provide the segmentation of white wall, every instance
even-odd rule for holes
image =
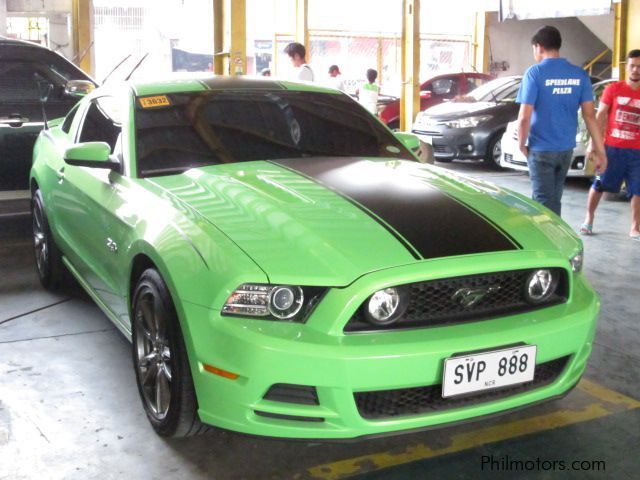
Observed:
[[[490,44],[492,57],[494,62],[506,61],[510,67],[505,71],[494,72],[499,76],[523,74],[526,69],[534,63],[532,55],[531,38],[538,28],[551,24],[560,30],[563,42],[561,50],[561,55],[573,63],[580,66],[590,60],[607,47],[581,22],[576,17],[552,19],[522,20],[510,20],[500,23],[497,14],[490,14]]]
[[[69,59],[74,58],[74,53],[73,40],[71,28],[71,18],[72,0],[0,0],[6,4],[6,16],[46,16],[49,21],[49,42],[48,46],[53,50],[57,51]],[[0,20],[3,27],[6,27],[6,20]],[[0,17],[2,17],[2,7],[0,2]]]
[[[6,0],[0,0],[0,35],[6,35],[6,17],[7,9]]]
[[[615,16],[612,11],[609,15],[585,16],[577,17],[582,23],[586,25],[588,29],[598,37],[609,49],[613,49],[614,37],[614,30]]]

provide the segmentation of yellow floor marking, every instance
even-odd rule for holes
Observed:
[[[355,475],[443,455],[462,451],[482,445],[562,427],[603,417],[621,411],[640,408],[640,401],[615,392],[593,382],[583,379],[578,388],[601,402],[590,403],[580,410],[561,410],[542,415],[513,421],[468,432],[452,435],[450,446],[438,448],[432,448],[424,444],[409,445],[403,452],[386,452],[371,454],[318,466],[308,469],[308,473],[313,479],[334,480],[342,479]],[[603,403],[624,406],[623,410],[609,409]]]
[[[624,395],[620,393],[610,390],[603,386],[589,380],[583,378],[577,388],[594,397],[607,403],[617,404],[625,406],[630,409],[640,408],[640,401]]]

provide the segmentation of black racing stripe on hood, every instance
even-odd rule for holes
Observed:
[[[416,258],[430,259],[451,256],[513,250],[517,250],[519,245],[495,225],[475,211],[422,180],[404,176],[394,176],[392,169],[387,176],[374,175],[380,171],[369,161],[343,157],[318,157],[311,159],[284,159],[271,162],[305,176],[331,189],[357,205],[388,229]]]

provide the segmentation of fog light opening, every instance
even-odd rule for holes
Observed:
[[[363,304],[364,315],[367,321],[372,324],[378,326],[385,326],[390,325],[398,321],[405,313],[409,303],[408,292],[406,288],[398,287],[389,287],[376,292]]]
[[[546,269],[541,269],[535,271],[530,274],[525,283],[525,296],[528,302],[532,304],[539,304],[548,300],[555,292],[557,286],[558,280],[557,276],[550,270]]]

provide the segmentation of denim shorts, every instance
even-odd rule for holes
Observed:
[[[629,149],[606,146],[606,151],[608,163],[607,168],[600,176],[595,179],[592,188],[599,192],[606,192],[619,193],[623,180],[627,182],[627,190],[630,195],[640,195],[640,149]]]

